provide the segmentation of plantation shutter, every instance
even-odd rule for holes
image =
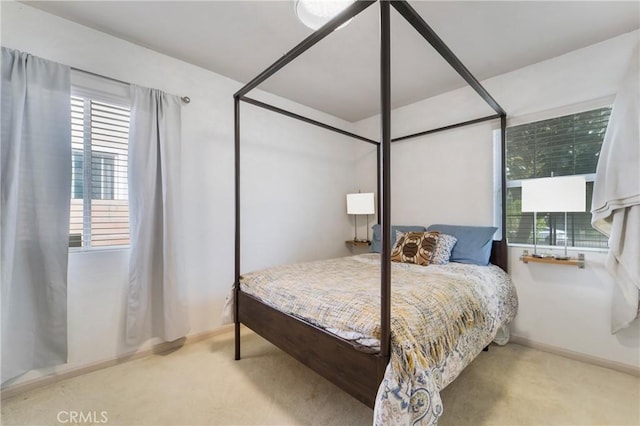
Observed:
[[[73,96],[71,101],[72,107],[72,186],[70,247],[99,247],[125,245],[129,245],[129,222],[127,181],[129,108],[93,99],[89,96]]]

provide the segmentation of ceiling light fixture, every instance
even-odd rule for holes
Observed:
[[[296,0],[294,4],[295,13],[299,20],[305,25],[311,29],[316,30],[322,26],[353,3],[356,0]],[[338,28],[339,29],[347,25],[352,20],[350,19]]]

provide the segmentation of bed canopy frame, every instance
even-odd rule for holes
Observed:
[[[391,143],[486,121],[500,119],[501,131],[501,215],[502,233],[501,240],[493,242],[491,261],[507,271],[507,260],[505,195],[505,147],[506,113],[487,91],[406,0],[357,0],[344,10],[293,48],[234,94],[235,172],[235,279],[234,283],[235,359],[240,360],[240,324],[242,323],[364,403],[373,408],[377,391],[390,357],[391,292],[390,153]],[[380,351],[376,353],[366,352],[355,348],[351,343],[297,318],[269,307],[240,289],[240,255],[241,251],[240,206],[240,101],[342,134],[377,146],[377,210],[382,232],[381,267],[381,326]],[[262,102],[248,97],[249,92],[348,21],[376,2],[380,8],[380,39],[381,137],[379,142]],[[491,115],[395,138],[391,138],[390,25],[390,9],[391,5],[427,41],[480,96],[496,113]]]

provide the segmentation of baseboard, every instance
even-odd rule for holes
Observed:
[[[542,351],[565,357],[571,359],[583,362],[618,371],[635,376],[640,376],[640,367],[609,360],[602,358],[581,353],[542,343],[534,341],[520,336],[516,336],[512,334],[510,338],[510,343],[514,343]]]
[[[25,392],[63,380],[86,374],[90,372],[102,369],[145,357],[150,355],[163,353],[183,346],[187,344],[191,344],[219,335],[227,333],[233,330],[233,324],[229,324],[209,331],[196,334],[171,342],[163,342],[155,345],[148,349],[130,352],[122,354],[114,358],[66,370],[62,372],[54,373],[45,376],[8,386],[0,391],[2,400],[12,397]]]

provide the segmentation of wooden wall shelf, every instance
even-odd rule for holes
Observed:
[[[348,240],[344,242],[348,245],[359,246],[369,246],[371,245],[371,241],[362,241]]]
[[[536,257],[531,255],[525,250],[520,258],[520,259],[524,264],[531,262],[538,263],[542,263],[562,265],[576,266],[581,269],[585,269],[585,259],[584,254],[580,253],[577,258],[563,259],[559,259],[552,257]]]

